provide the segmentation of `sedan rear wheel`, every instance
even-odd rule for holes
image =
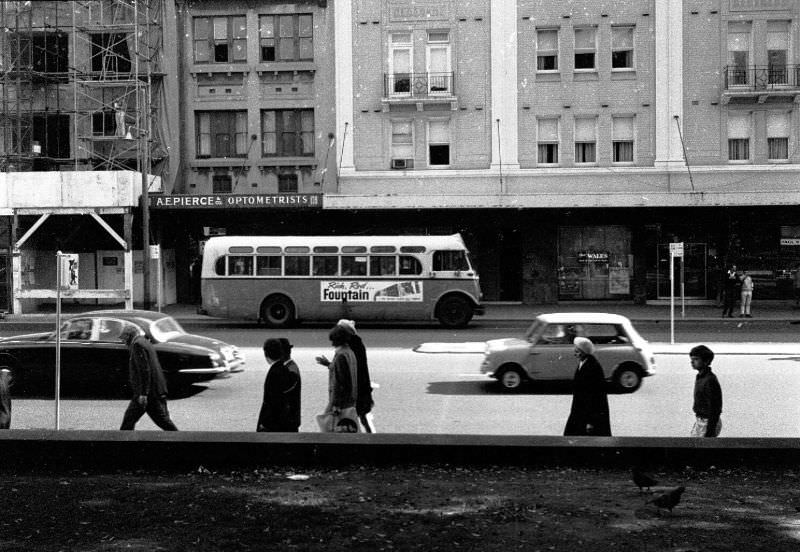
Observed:
[[[508,391],[515,391],[520,389],[525,380],[521,370],[518,368],[506,368],[499,373],[498,380],[504,389]]]

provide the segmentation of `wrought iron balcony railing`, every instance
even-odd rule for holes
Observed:
[[[767,65],[763,66],[728,66],[724,67],[725,85],[725,90],[738,90],[761,91],[777,90],[800,87],[800,65]]]
[[[432,72],[430,73],[396,73],[384,75],[384,97],[393,98],[421,98],[441,96],[454,96],[454,72]]]

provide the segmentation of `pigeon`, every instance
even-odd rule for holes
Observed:
[[[653,503],[659,508],[666,508],[671,512],[674,507],[680,502],[681,496],[685,490],[685,486],[679,486],[660,495],[652,500],[648,501],[648,503]]]
[[[632,468],[632,481],[639,487],[640,495],[643,489],[645,486],[649,492],[651,487],[657,485],[658,481],[656,480],[650,475],[642,471],[637,468]]]

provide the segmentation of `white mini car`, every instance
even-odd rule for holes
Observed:
[[[573,341],[576,336],[589,338],[596,346],[595,356],[604,370],[607,381],[613,384],[622,392],[633,392],[639,388],[643,378],[655,374],[654,356],[647,341],[643,339],[633,327],[629,319],[620,315],[601,313],[551,313],[538,316],[522,339],[512,338],[486,341],[485,355],[480,370],[498,380],[506,390],[516,390],[527,382],[572,380],[577,367]]]

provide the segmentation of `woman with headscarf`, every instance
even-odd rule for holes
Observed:
[[[333,417],[334,425],[330,430],[337,432],[358,432],[357,417],[355,406],[358,392],[357,385],[357,364],[355,356],[349,345],[350,332],[338,325],[329,332],[329,338],[335,349],[333,360],[327,359],[324,355],[316,357],[317,363],[329,368],[329,401],[322,416],[324,420],[329,413]]]
[[[573,399],[570,414],[564,432],[564,436],[610,436],[611,434],[605,376],[602,368],[594,356],[595,348],[593,343],[589,339],[582,337],[574,338],[575,354],[578,360],[578,364],[573,381]]]
[[[354,320],[340,319],[336,325],[346,329],[350,335],[349,340],[349,345],[355,356],[357,368],[357,387],[356,408],[359,420],[366,433],[375,433],[375,429],[373,419],[371,412],[374,402],[372,396],[372,385],[369,373],[366,350],[360,335],[356,332]]]

